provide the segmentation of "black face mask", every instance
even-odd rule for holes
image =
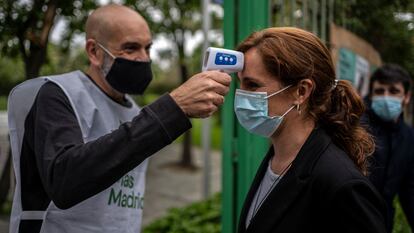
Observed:
[[[134,61],[119,57],[115,57],[112,65],[109,70],[105,70],[106,66],[102,69],[105,75],[106,80],[111,86],[113,88],[119,92],[124,93],[142,95],[152,80],[151,61]],[[98,44],[102,49],[112,57],[114,57],[107,49],[102,46],[103,45]]]
[[[142,95],[152,80],[151,62],[134,61],[118,57],[115,60],[106,76],[107,82],[116,90],[123,93]]]

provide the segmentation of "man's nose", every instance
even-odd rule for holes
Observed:
[[[386,91],[385,89],[383,95],[385,96],[389,96],[392,94],[389,92],[390,91],[386,89]]]

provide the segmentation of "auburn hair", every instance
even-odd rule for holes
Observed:
[[[293,85],[298,84],[301,79],[310,79],[314,82],[314,87],[310,95],[306,109],[308,115],[330,135],[335,145],[344,150],[363,174],[367,176],[367,158],[374,152],[375,146],[373,138],[360,124],[360,119],[365,109],[363,101],[356,91],[348,81],[340,80],[335,82],[336,78],[335,71],[331,55],[328,49],[317,36],[307,31],[291,27],[274,27],[255,32],[250,35],[238,46],[238,50],[245,53],[252,48],[256,48],[263,61],[267,71],[274,76],[284,85]]]

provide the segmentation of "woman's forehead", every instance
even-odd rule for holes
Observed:
[[[264,63],[262,58],[256,48],[252,48],[245,52],[245,57],[244,62],[245,60],[244,68],[242,72],[238,73],[238,77],[241,78],[246,77],[254,79],[264,79],[270,77],[271,75],[267,70]]]

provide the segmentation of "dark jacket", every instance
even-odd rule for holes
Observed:
[[[391,122],[384,122],[371,110],[369,108],[363,119],[364,123],[367,124],[368,130],[374,137],[376,145],[376,149],[370,160],[370,179],[383,197],[387,205],[388,218],[386,220],[388,232],[392,232],[394,213],[393,201],[398,194],[402,208],[413,231],[414,229],[414,134],[413,129],[404,123],[402,116],[399,119],[397,123]]]
[[[302,233],[307,232],[328,233],[385,233],[384,217],[385,204],[380,196],[368,179],[361,174],[348,156],[343,151],[333,144],[330,138],[321,127],[313,131],[298,154],[291,167],[286,174],[272,191],[254,216],[247,230],[245,226],[246,217],[254,196],[265,173],[270,159],[273,154],[273,149],[270,150],[260,166],[246,198],[239,222],[238,233],[268,233],[272,232],[285,233]]]

